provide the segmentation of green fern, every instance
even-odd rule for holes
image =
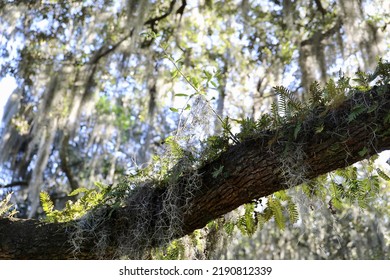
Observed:
[[[324,105],[323,92],[318,82],[316,81],[310,85],[309,93],[310,93],[309,101],[310,103],[310,108],[314,108],[320,105]]]
[[[181,158],[184,154],[183,150],[177,141],[176,141],[174,136],[170,136],[165,139],[165,143],[167,144],[170,149],[171,154],[177,159]]]
[[[293,201],[291,196],[287,194],[287,192],[283,190],[275,193],[274,194],[274,199],[278,199],[278,200],[287,202],[287,204],[285,208],[282,207],[282,211],[286,210],[288,214],[289,220],[291,223],[292,224],[296,223],[298,221],[299,217],[299,215],[298,210],[296,205]]]
[[[376,170],[379,176],[386,181],[390,182],[390,178],[382,169],[378,168],[376,168]]]
[[[52,203],[50,196],[47,192],[41,192],[40,194],[40,198],[43,210],[46,214],[46,215],[50,215],[53,211],[54,207],[53,201]]]
[[[338,93],[335,81],[333,79],[329,79],[326,84],[325,88],[326,100],[326,101],[330,102],[328,101],[334,100],[339,93]]]
[[[232,236],[235,226],[235,223],[229,221],[225,223],[224,226],[225,232],[226,232],[228,236]]]
[[[367,109],[368,108],[361,104],[359,104],[353,108],[351,112],[348,116],[348,122],[351,122],[357,119],[358,115],[359,116],[367,110]]]
[[[46,221],[51,222],[66,222],[74,220],[79,218],[86,214],[89,211],[100,204],[111,195],[110,192],[111,187],[99,183],[95,183],[95,188],[91,189],[83,188],[79,188],[70,193],[69,196],[75,196],[81,194],[83,194],[79,199],[74,202],[72,201],[67,201],[64,209],[60,211],[61,210],[54,210],[54,205],[50,198],[49,194],[46,192],[41,192],[40,196],[42,207],[46,215]]]
[[[270,128],[271,122],[272,124],[272,119],[270,115],[268,114],[263,114],[260,119],[257,120],[256,126],[258,131],[262,131],[267,129]]]
[[[267,201],[267,206],[262,213],[256,213],[256,218],[258,222],[259,228],[262,229],[266,223],[272,219],[273,215],[273,213],[270,207],[268,207],[268,203]]]
[[[285,228],[285,219],[283,213],[282,204],[281,206],[280,200],[276,199],[275,199],[270,196],[267,203],[269,208],[271,209],[276,224],[280,230],[284,230]]]
[[[274,87],[274,89],[277,95],[279,96],[279,100],[278,105],[279,105],[279,109],[284,116],[288,119],[302,113],[304,107],[302,102],[299,101],[293,93],[286,88],[281,86]]]
[[[11,192],[9,193],[8,193],[4,199],[0,201],[0,218],[11,218],[15,215],[17,214],[17,210],[11,208],[15,207],[10,203],[11,198],[13,193]]]
[[[281,120],[281,116],[279,114],[279,109],[277,104],[276,103],[272,103],[271,106],[271,121],[274,128],[275,128],[279,127],[282,122]]]
[[[330,183],[330,192],[331,196],[332,206],[339,209],[343,208],[344,204],[347,203],[347,205],[357,203],[359,207],[363,209],[367,207],[377,196],[380,191],[380,185],[379,176],[373,175],[365,177],[361,180],[358,175],[357,168],[353,166],[347,168],[338,170],[333,173],[336,177],[339,182],[335,182],[333,179]]]
[[[370,81],[372,81],[379,77],[379,79],[376,84],[379,85],[386,85],[390,83],[390,64],[388,61],[384,61],[381,57],[378,62],[378,66],[376,68],[374,72],[370,77]]]
[[[299,217],[298,209],[296,204],[291,200],[289,200],[287,206],[288,213],[289,215],[289,219],[291,224],[295,224],[298,221]]]
[[[356,78],[352,79],[356,82],[357,82],[357,89],[363,91],[367,91],[370,87],[369,82],[370,84],[371,76],[365,72],[359,71],[355,73],[356,77]]]
[[[237,227],[240,229],[241,233],[251,236],[254,234],[257,228],[257,222],[255,218],[256,217],[255,212],[255,203],[244,204],[245,214],[239,218],[237,222]]]
[[[240,121],[239,122],[241,126],[240,132],[238,135],[238,137],[240,140],[247,139],[254,135],[258,129],[257,124],[257,123],[253,118],[249,118],[249,117]]]

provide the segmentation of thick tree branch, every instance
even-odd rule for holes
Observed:
[[[257,136],[231,147],[217,159],[204,166],[199,172],[201,176],[201,185],[183,214],[183,230],[176,233],[176,237],[191,233],[196,229],[203,227],[210,221],[254,199],[269,195],[279,190],[287,188],[339,168],[345,167],[382,151],[390,148],[390,85],[375,87],[366,93],[358,92],[340,105],[329,108],[317,107],[307,114],[306,119],[300,122],[301,132],[295,135],[296,123],[287,124],[276,131],[260,131]],[[2,219],[0,223],[0,259],[14,258],[19,259],[65,259],[74,257],[69,239],[72,232],[71,228],[66,229],[64,224],[46,224],[36,221]],[[115,237],[125,228],[131,227],[132,220],[137,214],[133,204],[111,212],[105,226],[110,243],[104,255],[105,258],[112,258],[119,240]],[[164,190],[160,188],[145,188],[141,197],[149,196],[154,205],[151,210],[151,217],[161,209]],[[77,258],[96,258],[93,245],[96,237],[90,236],[82,245],[80,254],[76,255]],[[151,245],[159,244],[159,240],[154,240],[153,231],[147,238]],[[315,132],[320,123],[324,126],[322,132]],[[223,171],[219,176],[215,176],[215,171],[223,167]],[[360,114],[351,117],[359,107]],[[151,219],[148,224],[152,225],[156,222]],[[303,155],[300,160],[296,155]],[[183,176],[182,183],[187,182]],[[299,166],[306,167],[301,170]]]

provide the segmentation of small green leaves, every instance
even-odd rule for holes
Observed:
[[[81,187],[79,188],[78,188],[74,190],[70,193],[69,194],[68,196],[75,196],[81,193],[84,193],[89,191],[87,188]]]
[[[324,129],[324,125],[322,124],[318,126],[315,128],[315,133],[317,134],[321,133]]]
[[[298,134],[301,129],[301,127],[302,123],[300,122],[295,126],[294,133],[294,140],[296,140],[298,136]]]
[[[177,97],[187,97],[190,95],[182,93],[179,93],[174,95]]]
[[[218,169],[214,169],[216,170],[212,172],[212,176],[213,178],[217,178],[223,171],[224,166],[221,165]]]
[[[171,107],[170,106],[169,110],[175,113],[179,113],[179,110],[180,110],[184,111],[189,110],[191,109],[191,105],[187,103],[188,104],[184,107],[186,108],[177,109],[179,108]]]
[[[17,214],[17,212],[14,208],[12,211],[13,206],[10,202],[11,198],[13,193],[11,192],[9,193],[8,193],[4,199],[0,201],[0,219],[3,218],[10,218]]]
[[[360,151],[358,153],[361,157],[365,156],[368,152],[368,151],[367,147],[365,147]]]
[[[352,122],[353,121],[360,115],[366,111],[367,109],[364,105],[360,104],[354,107],[351,112],[348,116],[348,122]]]
[[[237,222],[237,226],[243,234],[250,236],[254,234],[257,228],[257,222],[255,218],[255,211],[254,213],[255,208],[255,204],[254,203],[244,204],[245,212],[245,214],[239,218]]]
[[[106,197],[109,191],[110,187],[100,183],[96,182],[95,185],[97,187],[89,189],[82,187],[75,190],[70,193],[69,196],[74,196],[83,193],[83,195],[75,202],[71,201],[67,201],[64,209],[60,211],[61,210],[54,210],[54,205],[50,198],[49,194],[46,192],[40,192],[40,198],[42,205],[42,207],[46,215],[46,221],[51,222],[66,222],[74,220],[86,214],[90,210],[102,203]]]
[[[40,194],[40,198],[42,205],[43,210],[47,215],[51,213],[52,213],[54,206],[53,202],[52,202],[48,193],[46,192],[41,192]]]
[[[268,207],[271,209],[277,225],[280,230],[284,230],[285,228],[285,219],[282,210],[282,206],[279,200],[277,199],[275,199],[270,196],[268,199]]]
[[[376,169],[376,170],[379,176],[386,181],[390,182],[390,177],[383,171],[379,168]]]

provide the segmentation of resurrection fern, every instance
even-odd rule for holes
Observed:
[[[169,146],[172,156],[178,159],[182,157],[184,154],[184,152],[182,148],[177,141],[176,141],[174,136],[169,136],[169,137],[165,139],[165,143]]]
[[[241,120],[238,121],[240,125],[240,131],[237,136],[241,140],[252,138],[253,135],[254,137],[259,130],[258,123],[253,118],[249,118],[248,116],[248,118]]]
[[[46,192],[41,192],[40,194],[40,198],[42,205],[43,210],[46,214],[47,216],[52,215],[54,207],[54,205],[52,201],[51,200],[50,195]]]
[[[184,244],[182,240],[178,239],[173,241],[168,245],[161,249],[154,252],[154,258],[161,260],[181,260],[185,259],[185,251],[186,249]]]
[[[274,194],[274,199],[277,199],[281,201],[281,205],[286,205],[282,208],[284,208],[288,214],[289,220],[291,224],[293,224],[297,222],[299,217],[297,206],[293,201],[292,197],[289,195],[288,195],[286,191],[282,190],[275,193]],[[287,206],[286,204],[287,202]]]
[[[381,176],[386,174],[382,174],[380,169],[376,169],[378,175],[370,174],[362,178],[359,177],[358,170],[355,166],[351,166],[344,169],[340,169],[331,173],[330,176],[332,179],[329,184],[329,194],[331,198],[331,201],[334,207],[340,209],[346,205],[350,205],[356,203],[360,208],[364,209],[377,197],[380,190],[380,182],[379,177],[386,178]]]
[[[351,112],[348,116],[348,122],[354,121],[358,116],[367,111],[367,107],[361,104],[359,104],[354,107]]]
[[[377,78],[379,78],[378,82],[377,80],[377,85],[386,85],[390,83],[390,65],[389,61],[385,61],[381,58],[378,62],[378,66],[376,68],[374,72],[370,77],[371,82]]]
[[[282,122],[282,119],[280,115],[279,114],[279,109],[277,104],[276,103],[272,103],[271,106],[271,122],[274,128],[275,128],[279,127]]]
[[[383,179],[388,182],[390,182],[390,177],[380,168],[376,168],[376,170],[379,176]]]
[[[50,195],[46,192],[41,192],[40,197],[43,210],[46,215],[46,221],[51,222],[66,222],[74,220],[80,218],[94,208],[100,205],[105,199],[111,189],[111,187],[99,183],[95,183],[96,188],[91,189],[83,188],[79,188],[70,193],[69,196],[75,196],[81,194],[83,194],[79,199],[74,202],[70,200],[66,202],[65,208],[62,210],[54,210],[54,205],[51,200]]]
[[[279,97],[279,111],[288,119],[302,113],[302,111],[304,107],[302,102],[300,102],[292,92],[286,88],[281,86],[275,86],[274,89],[276,93]]]
[[[243,234],[250,236],[254,234],[257,228],[257,223],[255,219],[255,203],[244,204],[245,213],[238,219],[237,224],[237,226]]]
[[[276,224],[280,230],[284,230],[286,225],[285,219],[283,213],[283,209],[279,199],[275,199],[271,196],[268,198],[267,205],[271,210]]]
[[[227,221],[226,223],[225,221],[224,228],[225,232],[229,235],[227,236],[232,236],[235,226],[235,223],[231,221]]]
[[[269,129],[271,125],[272,121],[272,117],[268,114],[263,114],[257,121],[256,128],[257,126],[258,131],[263,131]]]
[[[299,218],[299,214],[297,206],[292,200],[290,196],[290,199],[286,202],[288,202],[287,207],[289,218],[291,224],[295,224],[297,222]]]
[[[364,91],[368,90],[370,87],[371,75],[367,73],[360,71],[359,71],[355,73],[356,77],[356,78],[353,79],[357,84],[356,88],[359,90]]]
[[[320,105],[324,105],[324,102],[323,91],[320,85],[317,81],[316,81],[312,83],[309,90],[310,96],[309,98],[310,108],[314,108]]]
[[[0,218],[10,218],[15,217],[13,216],[17,214],[17,212],[14,208],[13,210],[14,206],[10,203],[11,198],[13,193],[11,192],[7,194],[4,199],[0,201]]]

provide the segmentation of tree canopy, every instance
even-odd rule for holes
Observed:
[[[389,210],[388,205],[389,171],[375,163],[376,155],[390,148],[390,107],[389,22],[390,4],[381,0],[218,1],[214,0],[108,1],[3,1],[0,5],[1,76],[13,77],[18,85],[6,104],[1,128],[0,187],[4,198],[0,205],[0,258],[132,258],[217,258],[222,256],[217,245],[225,240],[237,239],[237,234],[250,235],[275,232],[269,224],[277,225],[277,235],[312,221],[305,209],[315,214],[324,211],[337,222],[359,208],[379,219],[372,223],[353,220],[354,227],[377,227],[375,251],[350,254],[330,243],[327,253],[323,254],[306,242],[308,258],[388,258]],[[359,239],[340,234],[352,242],[351,251]],[[286,258],[294,258],[291,249]]]

